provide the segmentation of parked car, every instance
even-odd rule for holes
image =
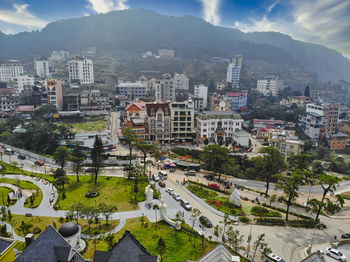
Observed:
[[[39,160],[37,160],[36,162],[35,160],[35,165],[42,166],[44,165],[44,162]]]
[[[253,151],[252,147],[251,149],[250,147],[249,150],[248,148],[246,152],[248,152],[248,153]]]
[[[341,237],[343,239],[350,239],[350,233],[344,233],[346,234],[342,234]]]
[[[26,159],[26,156],[24,155],[19,154],[17,157],[19,157],[17,158],[23,160]]]
[[[158,175],[163,177],[165,180],[167,177],[168,176],[166,171],[160,171],[159,170]]]
[[[272,253],[271,253],[267,255],[268,258],[273,261],[278,262],[285,262],[285,260],[278,256]]]
[[[208,186],[216,189],[220,189],[220,185],[216,184],[212,184],[211,183],[207,184],[210,185]]]
[[[172,188],[167,188],[166,191],[168,193],[171,195],[175,192],[174,191]]]
[[[186,174],[184,175],[189,176],[196,176],[196,171],[194,170],[190,170],[184,173]]]
[[[12,155],[14,154],[14,150],[10,149],[11,148],[6,148],[5,150],[5,154]]]
[[[181,202],[181,205],[185,210],[190,211],[192,210],[192,206],[190,204],[187,200],[182,199],[180,202]]]
[[[331,257],[340,261],[345,262],[346,262],[346,256],[337,249],[333,248],[326,248],[326,254]]]
[[[159,181],[158,185],[163,188],[167,186],[166,185],[164,182],[160,181]]]
[[[173,197],[176,201],[180,201],[181,200],[181,196],[177,193],[175,192],[173,193]]]
[[[153,180],[156,182],[158,182],[160,179],[158,175],[152,175]]]
[[[210,219],[204,216],[201,216],[199,219],[202,224],[208,228],[214,227],[213,226],[210,220],[208,220]]]
[[[204,175],[204,177],[206,180],[213,181],[214,179],[214,175],[209,174],[205,174],[207,175]]]

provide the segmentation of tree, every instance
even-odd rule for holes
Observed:
[[[223,224],[223,234],[222,239],[224,243],[225,241],[225,237],[226,229],[227,225],[230,225],[231,223],[230,218],[229,220],[229,215],[226,213],[225,213],[223,221],[220,221],[221,224]]]
[[[210,145],[205,147],[200,156],[201,160],[205,163],[208,169],[213,171],[218,174],[219,178],[218,177],[219,182],[222,174],[224,169],[228,167],[232,168],[236,166],[235,162],[229,155],[229,151],[227,148],[219,146],[220,145]]]
[[[157,223],[158,221],[157,212],[160,208],[159,209],[159,205],[155,204],[153,206],[153,210],[155,211],[156,223],[156,231],[158,227]]]
[[[191,213],[192,223],[192,228],[194,228],[195,220],[196,222],[197,218],[201,216],[201,211],[199,209],[195,208],[191,210],[193,211]],[[189,235],[189,240],[191,240],[191,238],[192,234]]]
[[[144,171],[143,173],[145,176],[146,172],[146,162],[147,154],[155,150],[155,146],[152,144],[147,144],[145,141],[141,140],[136,144],[138,151],[139,149],[142,153],[143,155],[144,169],[143,167]]]
[[[270,206],[271,208],[271,204],[276,201],[277,197],[277,196],[278,195],[274,194],[270,196]]]
[[[85,156],[82,152],[78,147],[75,147],[70,157],[73,164],[73,170],[76,174],[77,182],[79,182],[79,174],[82,170],[82,167],[85,160]]]
[[[73,217],[73,219],[75,219],[78,225],[79,218],[83,218],[84,217],[83,212],[83,211],[85,208],[85,206],[80,202],[77,203],[74,203],[71,207],[71,208],[70,212],[71,210]]]
[[[88,223],[89,228],[90,230],[90,226],[94,219],[96,215],[97,209],[96,211],[95,207],[89,206],[90,207],[85,207],[82,211],[82,216],[83,214],[86,219]]]
[[[284,169],[285,165],[284,157],[279,151],[277,148],[271,146],[269,147],[265,147],[261,148],[259,152],[263,154],[264,154],[262,158],[263,161],[260,161],[259,164],[261,167],[261,176],[265,179],[266,183],[266,189],[265,196],[268,196],[269,187],[270,181],[273,176],[277,174]]]
[[[276,182],[276,187],[282,189],[287,198],[287,203],[286,201],[287,206],[286,215],[286,221],[288,221],[289,209],[292,202],[298,195],[298,191],[299,187],[302,183],[302,178],[303,178],[301,173],[295,172],[293,171],[291,176],[289,177],[285,177],[281,175],[277,178],[279,178],[277,184]]]
[[[260,235],[259,235],[256,241],[254,242],[253,247],[254,251],[252,259],[252,261],[256,261],[254,260],[255,258],[256,253],[258,250],[260,254],[260,258],[263,260],[267,258],[266,257],[270,252],[271,254],[271,249],[268,247],[266,242],[265,241],[265,233],[264,233]]]
[[[217,238],[217,242],[219,237],[219,236],[222,231],[222,227],[218,225],[217,224],[214,228],[214,234]]]
[[[288,163],[290,167],[290,168],[295,169],[304,170],[308,170],[312,161],[312,159],[310,155],[306,154],[297,154],[299,155],[295,155],[288,158]]]
[[[160,237],[157,244],[157,250],[161,256],[162,257],[166,249],[166,245],[163,239]]]
[[[104,203],[100,203],[98,206],[98,209],[100,213],[104,216],[106,221],[106,225],[108,225],[108,221],[110,217],[114,212],[118,210],[116,206],[108,205]]]
[[[56,185],[61,187],[61,190],[64,191],[65,187],[64,187],[69,181],[69,180],[66,175],[66,171],[62,168],[58,168],[54,171],[53,175],[56,181],[55,182]]]
[[[110,233],[106,235],[104,239],[108,246],[108,250],[109,250],[113,247],[114,241],[114,234],[110,234]]]
[[[316,216],[315,221],[318,221],[321,210],[325,207],[325,203],[324,202],[326,198],[326,196],[329,192],[333,196],[335,191],[337,187],[337,186],[341,180],[341,179],[335,176],[327,174],[321,174],[318,179],[318,180],[317,184],[320,185],[323,190],[321,201],[316,199],[312,199],[307,203],[317,212]]]
[[[226,232],[228,242],[235,250],[236,251],[243,248],[242,246],[243,240],[243,235],[240,235],[239,230],[233,230],[233,227],[231,226],[229,226],[227,231]]]
[[[140,177],[142,176],[143,172],[143,168],[140,166],[138,166],[130,165],[128,171],[129,169],[128,173],[130,177],[130,179],[133,178],[134,182],[134,188],[135,198],[135,202],[137,199],[137,195],[139,191],[138,186],[138,182]]]
[[[95,140],[93,148],[91,152],[91,156],[93,173],[95,177],[95,185],[97,182],[97,178],[99,174],[100,170],[103,165],[103,146],[102,141],[100,137],[96,135],[95,138]]]
[[[23,221],[21,221],[21,225],[19,226],[18,230],[24,234],[22,235],[27,235],[30,231],[30,229],[34,226],[30,223],[26,223]]]
[[[127,144],[128,144],[129,150],[129,165],[131,165],[132,156],[132,152],[134,147],[139,140],[138,136],[134,130],[129,127],[127,127],[122,130],[122,133]]]
[[[309,97],[310,97],[310,87],[307,85],[304,90],[304,96]]]
[[[69,157],[68,150],[68,148],[64,146],[61,146],[57,148],[53,155],[55,162],[60,165],[62,169],[63,169]]]

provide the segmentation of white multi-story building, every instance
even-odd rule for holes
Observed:
[[[75,81],[79,82],[81,84],[90,84],[94,83],[94,78],[93,61],[90,59],[86,59],[81,57],[77,57],[68,61],[68,65],[69,77],[70,81],[74,82]]]
[[[199,102],[195,108],[197,110],[202,110],[206,108],[207,107],[208,93],[208,87],[203,85],[204,84],[199,84],[201,85],[195,85],[194,88],[194,98],[201,98],[201,99],[197,101],[201,101],[201,103]]]
[[[134,98],[139,98],[146,97],[148,93],[148,88],[147,83],[137,82],[133,83],[129,82],[120,82],[122,83],[118,83],[119,94],[127,96],[129,99]]]
[[[176,89],[174,83],[174,81],[170,74],[165,74],[164,76],[163,74],[163,79],[157,80],[155,84],[155,96],[157,101],[164,101],[162,102],[171,101],[175,101],[176,99]]]
[[[0,64],[0,82],[7,82],[13,80],[13,78],[17,77],[23,74],[23,67],[19,60],[7,60],[4,64]]]
[[[16,111],[15,110],[18,105],[18,97],[19,96],[15,95],[14,90],[13,90],[9,88],[0,88],[0,110],[6,112]]]
[[[227,82],[232,84],[233,87],[238,87],[239,85],[240,79],[240,75],[243,62],[243,56],[241,55],[234,55],[232,59],[232,62],[228,65],[227,72],[227,76],[226,80]]]
[[[195,137],[194,120],[194,104],[192,100],[184,102],[174,102],[170,103],[171,121],[171,133],[172,139],[176,142],[192,141]]]
[[[68,59],[69,59],[70,55],[68,51],[60,50],[61,51],[56,51],[54,50],[49,58],[50,61],[64,61]]]
[[[45,59],[46,60],[34,60],[34,64],[35,74],[40,77],[50,77],[50,63],[49,61]]]
[[[189,79],[186,75],[182,74],[178,74],[176,73],[173,78],[176,91],[177,90],[189,90]]]
[[[223,142],[227,140],[232,140],[234,136],[234,132],[237,130],[241,130],[243,120],[240,115],[236,114],[231,111],[204,111],[198,114],[197,119],[197,140],[202,141],[206,139],[217,142]]]
[[[271,95],[273,96],[277,96],[279,91],[284,89],[284,80],[279,79],[278,77],[271,76],[267,76],[263,79],[261,79],[257,81],[257,91],[261,93],[265,96]]]
[[[162,58],[174,58],[175,56],[175,50],[169,49],[158,49],[158,56]]]
[[[26,75],[23,75],[13,78],[13,89],[16,95],[18,96],[23,93],[24,90],[26,86],[30,87],[34,85],[34,78],[35,77]]]

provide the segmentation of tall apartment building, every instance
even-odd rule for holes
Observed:
[[[0,88],[0,110],[6,112],[10,112],[15,111],[18,105],[18,96],[15,94],[13,89],[7,88]]]
[[[81,84],[90,84],[94,83],[94,78],[93,61],[90,59],[86,59],[82,57],[77,57],[68,61],[68,64],[69,78],[71,82],[78,82]]]
[[[51,79],[47,79],[45,87],[45,90],[42,95],[42,104],[54,105],[56,108],[61,109],[63,108],[63,98],[61,82],[60,80]]]
[[[101,92],[101,90],[86,90],[81,93],[80,97],[80,101],[81,109],[87,110],[94,109],[92,110],[99,109],[104,109],[111,108],[111,97],[109,93],[105,92]]]
[[[233,111],[237,112],[239,111],[241,107],[246,107],[247,103],[247,91],[242,91],[244,92],[230,92],[226,93],[225,100],[228,105],[230,105],[230,109]]]
[[[170,103],[171,121],[171,131],[172,139],[176,142],[180,142],[191,141],[195,138],[194,121],[194,104],[192,100],[184,102],[174,102]]]
[[[277,77],[273,76],[267,76],[263,79],[259,79],[257,82],[257,91],[261,93],[265,96],[270,96],[268,95],[277,96],[279,91],[284,89],[284,80],[282,80]]]
[[[286,159],[292,156],[297,155],[301,153],[301,143],[297,136],[274,135],[276,136],[272,136],[271,141],[272,146],[276,147],[285,157]]]
[[[20,61],[16,60],[7,60],[4,64],[0,64],[0,82],[7,82],[12,80],[12,79],[17,77],[23,74],[23,67]]]
[[[71,54],[67,51],[61,50],[59,51],[53,50],[50,57],[49,58],[50,61],[64,61],[68,59],[69,59],[70,55]]]
[[[158,56],[161,58],[175,58],[175,50],[169,49],[158,49]]]
[[[189,79],[186,75],[182,74],[178,74],[176,73],[173,78],[174,82],[175,89],[178,90],[189,90]]]
[[[148,88],[146,83],[137,82],[133,83],[127,82],[121,82],[123,83],[118,83],[119,94],[127,96],[129,99],[136,98],[142,98],[147,96],[148,92]]]
[[[174,83],[174,79],[172,78],[170,74],[165,74],[164,76],[163,74],[163,79],[157,80],[155,84],[155,96],[157,101],[164,101],[162,102],[171,101],[175,101],[176,99],[176,87]]]
[[[169,103],[147,103],[146,106],[147,118],[148,122],[149,138],[150,141],[157,141],[161,143],[169,143],[171,140],[171,113]]]
[[[232,84],[233,87],[238,87],[239,85],[240,79],[240,75],[243,62],[243,56],[238,54],[236,55],[234,55],[231,62],[228,66],[227,71],[227,76],[226,80],[227,82]]]
[[[207,107],[208,93],[208,87],[203,85],[204,84],[199,84],[201,85],[195,85],[194,88],[194,98],[201,98],[200,102],[197,102],[195,106],[195,109],[200,111],[205,109]]]
[[[48,60],[44,59],[40,59],[38,60],[34,60],[34,66],[35,74],[40,77],[49,77],[51,76],[50,71],[50,62]]]
[[[208,139],[209,141],[222,142],[233,139],[234,133],[236,130],[240,130],[242,125],[243,120],[240,115],[236,114],[231,111],[205,111],[198,114],[197,119],[197,140],[203,140]]]
[[[34,78],[35,77],[26,75],[23,75],[13,78],[13,87],[14,91],[18,96],[24,92],[25,87],[30,87],[34,85]]]

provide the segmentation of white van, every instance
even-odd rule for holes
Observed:
[[[165,171],[159,171],[158,175],[162,178],[165,179],[167,179],[167,172]]]
[[[5,154],[12,155],[14,154],[14,151],[11,149],[10,148],[6,148],[5,150]]]

